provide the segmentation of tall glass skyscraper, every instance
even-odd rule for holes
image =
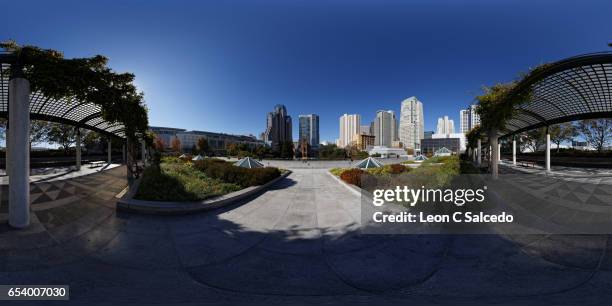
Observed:
[[[476,109],[477,105],[470,105],[468,108],[460,111],[460,132],[465,134],[475,127],[480,124],[480,116],[476,113]]]
[[[401,106],[399,129],[399,139],[402,143],[404,147],[416,150],[420,150],[420,140],[424,138],[424,128],[423,103],[413,96],[402,101]]]
[[[306,140],[312,148],[317,148],[320,142],[319,139],[319,116],[315,114],[310,114],[306,115],[299,115],[299,141]]]
[[[286,106],[278,104],[280,105],[276,105],[273,112],[268,113],[266,125],[266,130],[264,133],[264,141],[265,141],[271,144],[273,150],[277,151],[280,150],[280,146],[285,143],[289,143],[293,142],[292,137],[292,119],[287,113]]]
[[[397,125],[397,120],[394,112],[390,110],[378,110],[376,116],[374,123],[374,127],[375,145],[378,146],[392,147],[394,141],[398,140],[397,134],[398,130]]]

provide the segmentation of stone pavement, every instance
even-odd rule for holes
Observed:
[[[365,304],[490,304],[542,303],[563,304],[600,304],[612,297],[612,247],[607,236],[522,236],[506,237],[489,235],[475,236],[365,236],[358,233],[360,199],[328,175],[325,169],[294,169],[290,176],[256,198],[217,211],[185,216],[152,216],[118,213],[114,210],[115,196],[125,185],[125,168],[121,167],[99,173],[41,186],[33,185],[33,193],[42,193],[51,199],[32,205],[35,222],[28,230],[17,231],[0,224],[0,284],[69,284],[72,304],[181,304],[202,303],[236,305],[336,303]]]

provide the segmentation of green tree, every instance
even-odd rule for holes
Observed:
[[[49,132],[49,141],[58,145],[63,149],[66,154],[71,146],[76,142],[76,129],[72,126],[64,124],[56,123],[52,123],[51,128]]]
[[[102,137],[99,133],[92,131],[90,131],[85,134],[83,138],[83,144],[86,149],[88,154],[89,154],[89,152],[101,147],[103,145],[103,141]]]
[[[545,144],[546,138],[546,128],[542,127],[542,128],[533,129],[528,131],[521,134],[519,138],[519,144],[522,151],[529,149],[533,152],[538,151],[541,146]]]
[[[579,132],[583,135],[586,140],[588,144],[596,148],[598,152],[602,152],[605,145],[609,143],[612,139],[612,119],[609,118],[602,119],[584,120],[578,123],[578,128]]]
[[[51,129],[51,125],[45,121],[36,120],[32,120],[30,126],[30,136],[29,140],[30,144],[30,149],[34,145],[36,145],[47,141],[49,137],[49,133]]]
[[[285,141],[287,142],[281,142],[281,146],[280,157],[283,158],[293,158],[294,156],[294,147],[293,142],[289,141]]]
[[[556,124],[549,127],[549,132],[551,141],[557,145],[557,153],[560,149],[560,144],[565,141],[569,141],[574,140],[572,139],[578,135],[577,131],[573,124],[569,122],[565,122],[567,123]]]

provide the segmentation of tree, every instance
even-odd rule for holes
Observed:
[[[197,141],[197,149],[200,154],[207,155],[210,149],[208,144],[208,140],[206,138],[202,137],[200,137]]]
[[[90,151],[93,151],[103,145],[103,141],[102,137],[99,133],[92,131],[86,133],[86,134],[83,138],[83,144],[89,154]]]
[[[521,151],[526,150],[524,149],[529,149],[533,152],[538,151],[541,146],[545,144],[546,138],[546,128],[536,128],[538,129],[533,129],[523,133],[520,135],[519,140]]]
[[[578,123],[578,130],[584,137],[588,144],[594,147],[601,153],[606,144],[612,140],[612,119],[608,118],[602,119],[584,120]]]
[[[53,143],[57,144],[63,149],[65,153],[67,153],[71,145],[76,142],[76,129],[72,126],[64,124],[56,123],[52,123],[50,128],[48,140]]]
[[[293,142],[289,141],[284,141],[286,142],[281,142],[281,146],[280,157],[283,158],[293,158],[294,156],[294,147]]]
[[[174,137],[171,142],[171,149],[173,152],[180,153],[181,151],[181,142],[178,137]]]
[[[567,123],[556,124],[549,127],[549,132],[551,141],[557,145],[557,153],[560,149],[560,144],[565,141],[569,141],[573,140],[573,138],[577,136],[577,131],[573,124],[569,122],[565,122]]]
[[[32,120],[30,123],[30,148],[32,148],[32,145],[36,145],[41,143],[47,141],[49,137],[49,131],[51,131],[51,126],[48,122],[39,120]]]
[[[164,150],[166,146],[163,140],[160,136],[156,135],[154,143],[154,146],[157,151],[164,151]]]

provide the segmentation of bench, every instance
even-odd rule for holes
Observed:
[[[535,168],[536,164],[536,162],[534,161],[518,161],[517,163],[522,166],[527,167],[531,167]]]
[[[102,165],[106,164],[106,161],[93,161],[89,163],[89,168],[94,168],[104,166]]]

